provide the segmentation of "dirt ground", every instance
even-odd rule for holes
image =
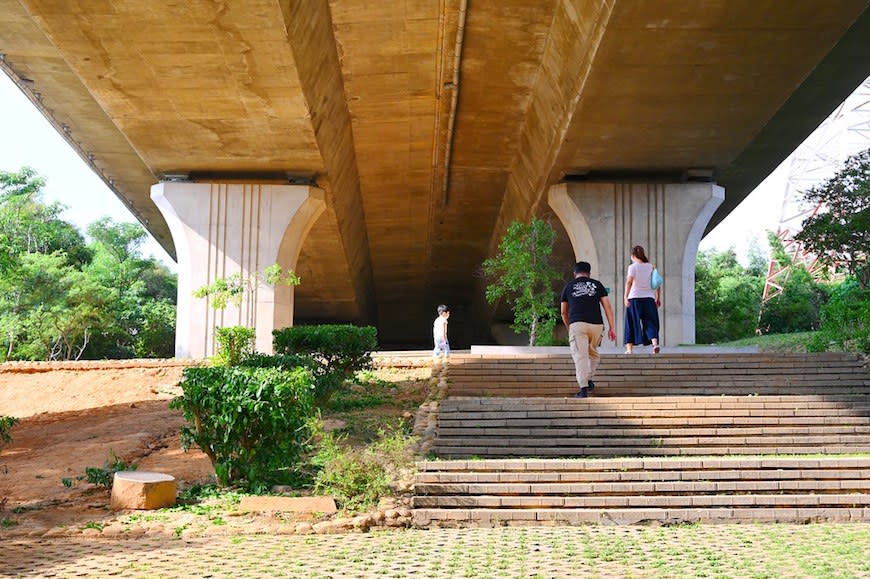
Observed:
[[[213,472],[207,457],[197,450],[181,452],[179,430],[183,421],[180,412],[168,409],[169,400],[181,391],[177,386],[184,364],[170,360],[159,361],[39,364],[0,364],[0,414],[21,419],[12,430],[13,442],[0,449],[0,500],[7,500],[0,514],[5,527],[18,533],[68,526],[107,512],[108,493],[74,477],[83,475],[87,466],[103,467],[112,452],[127,463],[137,463],[139,469],[169,473],[183,484],[207,479]],[[67,488],[61,481],[65,478],[73,479],[73,485]]]
[[[21,421],[12,429],[12,442],[0,448],[0,504],[0,534],[0,538],[12,536],[73,535],[99,527],[99,532],[121,524],[125,532],[130,530],[129,520],[142,518],[109,511],[109,493],[80,479],[87,467],[103,467],[112,454],[141,470],[162,472],[175,476],[181,490],[199,482],[212,482],[214,472],[208,459],[198,448],[182,452],[179,434],[183,419],[179,411],[169,410],[169,401],[181,392],[177,385],[186,362],[174,360],[141,360],[55,363],[0,363],[0,416],[14,416]],[[407,418],[425,395],[427,367],[411,369],[410,389],[398,395],[388,411]],[[193,524],[163,515],[144,518],[158,531],[168,532]],[[340,414],[334,419],[340,424],[350,422],[365,430],[365,421],[379,413],[380,408]],[[386,367],[386,380],[396,379],[395,371]],[[247,519],[248,524],[270,524],[266,521]],[[64,478],[72,480],[71,486],[63,485]],[[400,379],[405,378],[406,370],[399,372]]]

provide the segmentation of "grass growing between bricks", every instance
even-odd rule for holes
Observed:
[[[6,571],[13,574],[63,575],[85,571],[98,575],[120,572],[127,577],[182,576],[329,578],[340,577],[521,578],[604,577],[736,577],[769,578],[792,577],[870,577],[870,524],[845,524],[773,525],[685,525],[654,527],[618,527],[604,526],[413,530],[307,536],[266,535],[204,538],[171,542],[155,538],[100,541],[99,549],[83,549],[79,540],[22,540],[5,544]]]

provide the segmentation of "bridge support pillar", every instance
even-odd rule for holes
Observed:
[[[195,298],[192,292],[219,279],[239,274],[245,279],[276,263],[286,270],[295,268],[303,240],[326,206],[324,191],[306,186],[253,184],[181,183],[167,182],[152,186],[151,197],[167,221],[176,250],[178,265],[178,300],[175,356],[183,358],[202,358],[215,354],[214,332],[219,327],[239,325],[256,328],[256,349],[262,352],[272,352],[272,329],[293,325],[293,287],[252,284],[252,290],[245,293],[240,305],[231,303],[221,310],[215,310],[206,298]]]
[[[616,183],[582,182],[558,184],[549,190],[548,202],[561,221],[570,238],[576,259],[591,262],[593,276],[610,288],[610,298],[614,308],[618,344],[622,345],[624,316],[623,294],[631,247],[635,245],[643,245],[651,262],[656,265],[663,277],[660,339],[663,346],[695,343],[694,271],[698,246],[704,231],[715,210],[724,201],[724,188],[711,183]]]

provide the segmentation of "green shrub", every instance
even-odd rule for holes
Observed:
[[[255,329],[243,326],[231,326],[216,328],[215,333],[215,337],[217,344],[217,360],[218,364],[229,366],[238,366],[244,358],[254,353],[254,342],[256,334]]]
[[[180,384],[183,394],[172,401],[171,407],[182,410],[188,424],[182,428],[182,442],[185,447],[195,444],[211,459],[220,485],[237,484],[257,491],[276,483],[285,484],[293,480],[298,457],[308,448],[312,418],[315,414],[312,404],[313,378],[311,371],[301,367],[291,369],[217,366],[185,368]]]
[[[351,510],[363,510],[375,505],[380,498],[391,494],[391,483],[404,471],[410,469],[413,464],[413,454],[410,450],[410,445],[414,442],[413,438],[405,435],[401,427],[392,431],[380,430],[378,440],[364,449],[356,449],[344,446],[344,437],[328,433],[323,435],[317,452],[310,461],[317,471],[314,488],[315,492],[333,496],[340,508]]]
[[[10,432],[12,427],[19,421],[16,418],[7,416],[0,416],[0,447],[7,443],[11,442],[11,436]]]
[[[838,350],[859,353],[870,353],[870,290],[861,288],[855,280],[848,280],[838,286],[833,292],[829,301],[821,308],[821,327],[808,346],[809,351],[819,351]]]
[[[69,487],[73,485],[73,480],[78,481],[86,480],[89,483],[107,490],[111,490],[113,485],[115,472],[124,471],[136,471],[137,465],[132,463],[128,464],[122,459],[115,454],[111,449],[103,467],[85,467],[85,474],[75,477],[75,479],[67,478],[63,478],[62,482],[64,486]]]
[[[316,325],[312,326],[296,326],[273,331],[275,352],[279,355],[306,355],[311,357],[321,365],[315,372],[317,378],[315,396],[317,405],[322,408],[328,403],[334,392],[338,390],[346,380],[359,371],[372,368],[371,351],[377,349],[377,339],[376,328],[369,326],[361,327],[350,325]]]

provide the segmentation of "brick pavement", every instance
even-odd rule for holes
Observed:
[[[641,576],[646,577],[692,576],[743,577],[870,577],[870,524],[851,524],[781,525],[686,525],[647,527],[612,527],[602,526],[408,530],[321,536],[242,535],[223,537],[189,538],[166,534],[126,539],[103,539],[96,537],[19,539],[0,541],[0,576],[9,577],[231,577],[347,578],[532,577],[540,578]]]

